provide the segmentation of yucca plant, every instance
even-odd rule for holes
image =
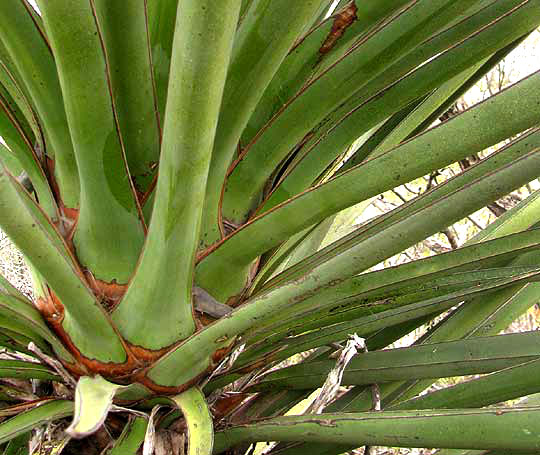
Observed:
[[[327,0],[37,0],[37,8],[24,0],[1,0],[0,9],[0,157],[0,226],[24,255],[33,277],[33,302],[0,277],[0,401],[0,441],[6,454],[41,453],[124,454],[183,453],[186,444],[190,454],[244,453],[257,441],[275,441],[265,453],[331,455],[370,445],[442,448],[444,453],[537,452],[540,448],[540,406],[487,407],[540,392],[540,336],[537,332],[496,335],[539,299],[540,193],[533,193],[460,249],[375,272],[372,267],[540,176],[540,72],[445,122],[427,129],[466,91],[540,24],[540,0],[360,0],[335,2]],[[321,249],[321,243],[338,212],[511,138],[508,144],[455,177]],[[438,322],[409,348],[382,349],[434,319]],[[476,379],[426,394],[420,394],[438,378],[481,374]],[[302,362],[282,362],[302,352]]]

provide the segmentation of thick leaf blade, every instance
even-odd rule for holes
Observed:
[[[66,115],[76,157],[81,185],[80,208],[73,238],[79,260],[98,279],[108,282],[127,283],[135,267],[144,239],[142,217],[129,172],[125,163],[125,151],[121,133],[118,127],[115,101],[110,92],[109,79],[111,70],[105,50],[102,46],[103,37],[99,21],[96,17],[93,2],[80,3],[76,9],[70,1],[55,2],[37,1],[39,6],[54,56],[63,96]],[[95,69],[90,73],[87,69],[88,65]]]
[[[171,76],[168,92],[158,180],[152,218],[145,244],[136,272],[123,299],[113,312],[112,318],[125,338],[133,344],[156,350],[170,345],[191,335],[196,330],[191,301],[191,291],[193,280],[193,265],[199,241],[200,222],[208,170],[219,111],[241,0],[216,3],[208,0],[202,1],[189,0],[179,3],[172,53]],[[133,313],[153,313],[154,318],[132,318]],[[164,277],[170,277],[166,283]]]

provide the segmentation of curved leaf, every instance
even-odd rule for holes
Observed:
[[[188,433],[188,455],[212,455],[214,437],[212,416],[210,413],[204,394],[197,387],[193,387],[184,392],[171,398],[171,399],[178,407],[182,412],[186,420]]]
[[[66,430],[69,435],[76,438],[83,438],[93,433],[99,429],[105,420],[111,407],[113,398],[116,391],[124,386],[111,383],[103,379],[100,375],[94,377],[84,376],[78,380],[75,392],[75,410],[73,420],[71,424]]]

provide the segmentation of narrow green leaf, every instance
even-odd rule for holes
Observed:
[[[345,277],[362,271],[424,238],[428,235],[486,204],[494,196],[493,191],[504,190],[497,194],[502,195],[534,178],[537,172],[531,168],[527,158],[520,158],[509,166],[504,166],[500,169],[457,190],[444,197],[437,203],[415,212],[405,219],[377,232],[365,241],[350,249],[347,255],[336,256],[335,260],[330,260],[312,269],[305,275],[289,282],[274,291],[270,290],[254,298],[251,304],[243,306],[242,312],[257,314],[256,320],[264,314],[270,316],[293,303],[297,304],[306,298],[311,297],[313,292],[321,292],[327,282],[329,288],[333,288],[343,282]],[[523,177],[520,183],[516,182],[503,190],[504,181]],[[235,312],[228,317],[233,326],[241,320],[234,320]],[[527,156],[535,161],[538,157],[538,152],[532,152]],[[221,321],[211,327],[212,332],[221,326]],[[222,333],[231,336],[231,330]],[[325,270],[324,276],[317,271]],[[364,264],[357,268],[358,262]],[[273,306],[280,305],[280,310]],[[247,328],[242,323],[243,331]],[[527,174],[527,169],[533,172]],[[514,172],[518,167],[519,171]]]
[[[19,180],[12,175],[7,175],[5,185],[10,185],[12,190],[17,194],[19,202],[23,204],[27,212],[38,222],[41,229],[46,233],[56,249],[65,257],[67,262],[71,263],[75,269],[78,269],[77,262],[59,231],[63,226],[60,224],[56,224],[46,215],[41,207],[25,188]]]
[[[315,253],[319,248],[332,226],[336,217],[332,216],[312,227],[296,234],[278,248],[259,271],[251,286],[250,295],[257,291],[264,283],[277,274],[307,257]],[[363,204],[362,207],[357,207],[361,213]]]
[[[397,222],[402,222],[421,210],[435,204],[459,189],[469,185],[474,181],[495,171],[511,163],[524,152],[540,147],[540,129],[533,129],[519,138],[462,173],[420,196],[385,214],[371,221],[318,252],[310,258],[297,265],[292,267],[266,284],[266,289],[292,279],[297,279],[321,263],[346,252],[353,247]]]
[[[313,391],[282,390],[271,392],[264,392],[258,393],[256,397],[249,402],[249,406],[247,406],[239,412],[235,414],[234,418],[239,420],[250,421],[255,419],[269,417],[275,417],[286,414],[289,411],[296,405],[308,398]]]
[[[252,289],[250,293],[251,294],[257,290],[277,272],[294,252],[304,239],[308,239],[310,235],[316,228],[319,225],[307,228],[293,235],[279,246],[269,252],[263,257],[261,265],[251,287]]]
[[[24,130],[24,126],[20,123],[21,118],[14,110],[14,106],[10,104],[11,99],[7,94],[3,93],[3,89],[0,85],[0,129],[2,132],[2,136],[9,148],[0,143],[0,161],[4,161],[5,165],[17,176],[20,172],[11,168],[11,164],[15,164],[25,171],[32,184],[32,186],[42,207],[50,218],[56,221],[59,219],[58,208],[53,196],[46,176],[32,144],[32,139]],[[0,72],[2,68],[0,61]]]
[[[447,270],[431,273],[426,276],[413,276],[401,283],[379,287],[376,281],[386,275],[376,273],[364,274],[347,281],[368,284],[370,291],[355,293],[352,289],[341,297],[340,293],[348,286],[336,286],[334,297],[330,292],[321,291],[321,298],[317,295],[307,299],[289,310],[284,309],[281,315],[269,317],[268,320],[244,334],[244,341],[249,345],[263,342],[270,345],[285,336],[290,337],[323,327],[360,318],[389,309],[395,308],[460,291],[469,290],[482,285],[487,285],[503,278],[511,278],[523,273],[534,272],[539,269],[535,267],[500,267],[500,268],[463,271],[456,273]],[[480,267],[483,261],[479,261],[474,265],[469,263],[463,270]],[[425,263],[419,262],[418,267],[420,273]],[[368,280],[357,279],[362,277]]]
[[[539,287],[537,283],[527,283],[526,285],[520,284],[514,285],[485,297],[479,296],[468,301],[437,325],[418,341],[422,343],[432,343],[444,340],[449,340],[463,338],[467,339],[496,334],[503,330],[530,307],[538,301],[538,293]],[[395,384],[386,391],[380,391],[386,403],[394,403],[412,398],[430,386],[433,381],[410,381],[401,385]]]
[[[253,352],[246,351],[243,355],[244,358],[254,355],[261,355],[261,351],[271,351],[268,357],[274,360],[283,360],[296,353],[346,339],[348,333],[356,332],[361,336],[365,336],[389,326],[396,325],[434,313],[445,311],[461,301],[474,296],[492,292],[500,288],[508,287],[523,278],[525,282],[531,278],[531,274],[526,274],[509,279],[497,280],[461,291],[453,292],[443,296],[396,308],[392,308],[370,315],[327,326],[319,329],[312,329],[300,334],[293,333],[290,337],[284,337],[285,333],[281,334],[282,341],[275,343],[269,347],[265,346],[261,342],[257,347],[260,349]],[[237,364],[241,364],[240,358]]]
[[[467,18],[427,41],[403,58],[330,115],[318,126],[308,140],[299,144],[305,157],[305,166],[317,165],[318,157],[342,152],[361,135],[396,112],[407,108],[447,82],[483,59],[488,58],[491,65],[487,64],[474,78],[480,77],[511,50],[523,37],[536,27],[539,20],[513,7],[534,8],[531,4],[527,5],[519,0],[493,2],[484,10]],[[289,191],[280,194],[285,188],[278,188],[273,195],[274,201],[280,202],[297,194]],[[422,131],[431,124],[425,124],[417,132]],[[353,160],[349,164],[358,164],[359,161]],[[519,22],[526,20],[526,25]]]
[[[5,378],[30,379],[38,379],[59,381],[60,380],[59,376],[54,373],[49,369],[39,364],[25,361],[0,359],[0,377]]]
[[[145,245],[137,270],[123,299],[111,316],[125,338],[131,343],[153,349],[163,348],[187,337],[196,330],[191,303],[191,293],[195,255],[198,243],[205,187],[224,84],[241,1],[221,2],[188,0],[179,3],[168,94],[158,181],[152,219]],[[132,318],[133,313],[152,313],[154,318]]]
[[[41,12],[54,55],[65,105],[65,109],[78,166],[81,184],[80,208],[74,238],[74,242],[79,260],[96,278],[109,282],[127,283],[136,265],[144,237],[142,222],[130,176],[125,163],[125,153],[122,135],[117,122],[116,103],[110,92],[110,67],[102,43],[102,32],[93,12],[93,1],[78,4],[76,8],[70,0],[50,2],[41,0],[37,2]],[[90,72],[86,69],[90,66],[95,69]]]
[[[323,242],[336,219],[336,215],[328,218],[316,225],[305,238],[304,237],[301,241],[276,271],[276,274],[290,267],[315,253]],[[356,213],[362,213],[364,208],[368,205],[370,201],[365,204],[359,204],[354,208],[359,211]]]
[[[78,380],[75,392],[75,410],[73,420],[71,424],[66,430],[69,435],[75,438],[82,438],[91,434],[98,430],[105,420],[110,409],[115,392],[121,388],[121,385],[114,384],[104,380],[100,375],[94,377],[84,376]]]
[[[210,412],[204,395],[198,387],[193,387],[184,392],[171,398],[171,399],[178,407],[182,412],[187,422],[188,436],[188,455],[212,455],[214,437],[212,416]]]
[[[66,417],[70,416],[73,412],[73,402],[64,400],[48,400],[32,409],[21,413],[17,412],[16,416],[0,423],[0,444],[8,441],[46,423]],[[4,408],[3,412],[7,411]]]
[[[29,338],[16,332],[14,332],[8,329],[3,329],[0,335],[0,346],[8,349],[12,351],[19,352],[32,356],[36,355],[27,349],[30,342],[36,343],[35,338]],[[45,352],[51,352],[48,346],[44,347]]]
[[[253,2],[253,0],[242,0],[242,3],[239,16],[240,16],[239,22],[240,21],[241,21],[244,16],[249,9],[251,5]]]
[[[540,221],[540,216],[538,215],[540,208],[540,189],[532,193],[526,198],[510,209],[503,214],[472,238],[467,241],[467,245],[483,242],[528,229],[532,227]]]
[[[146,432],[148,421],[143,417],[131,417],[118,439],[115,442],[112,448],[107,453],[107,455],[135,455],[142,444],[143,444]]]
[[[533,360],[485,376],[442,389],[402,402],[390,405],[388,409],[414,409],[451,408],[460,407],[471,408],[487,406],[540,392],[540,388],[537,379],[540,366],[540,360]]]
[[[389,144],[396,145],[412,131],[411,137],[425,130],[457,99],[469,88],[475,84],[485,73],[523,41],[522,37],[496,53],[484,63],[477,63],[443,83],[432,92],[407,105],[388,120],[366,141],[360,147],[338,172],[342,172],[360,163],[376,148],[379,154],[389,148]],[[263,206],[258,207],[259,214],[310,187],[324,168],[340,153],[346,142],[340,144],[328,143],[326,136],[336,124],[329,120],[312,138],[303,144],[296,163],[272,192]],[[464,36],[481,26],[482,22],[489,23],[494,14],[501,14],[496,10],[491,12],[485,11],[475,16],[468,17],[458,24],[440,35],[449,34],[448,40],[429,40],[423,47],[428,47],[429,51],[417,49],[402,59],[397,68],[392,68],[387,72],[397,80],[405,68],[415,68],[421,59],[428,55],[433,55],[435,59],[425,64],[430,65],[437,61],[436,53],[446,49],[445,44],[457,42]],[[347,132],[351,140],[363,130],[359,130],[354,137],[352,131]],[[359,122],[363,129],[366,122]],[[433,75],[439,72],[434,68]],[[367,105],[360,108],[369,109]],[[388,108],[393,105],[389,101]],[[386,96],[382,92],[381,97]]]
[[[298,90],[313,76],[336,61],[337,56],[342,56],[343,51],[350,48],[354,41],[371,31],[374,25],[391,15],[406,4],[409,0],[375,0],[368,3],[363,3],[359,0],[354,0],[356,12],[351,22],[340,39],[333,41],[333,47],[326,52],[321,52],[322,45],[331,36],[332,28],[337,17],[336,15],[330,17],[302,36],[290,51],[266,90],[250,120],[242,136],[242,143],[246,144],[250,142],[286,101],[291,99]],[[345,4],[336,7],[335,13],[339,13]]]
[[[204,330],[198,335],[164,357],[157,364],[153,373],[162,380],[168,381],[169,371],[177,363],[197,365],[202,371],[214,351],[233,342],[232,334],[241,333],[251,328],[255,329],[261,325],[262,318],[269,318],[295,307],[302,305],[302,301],[311,298],[312,292],[302,295],[301,287],[306,281],[293,281],[286,286],[260,293],[230,315]],[[393,284],[419,276],[420,280],[433,278],[432,274],[439,272],[444,273],[448,270],[458,267],[473,267],[476,260],[479,266],[485,260],[484,266],[504,259],[509,252],[511,257],[538,244],[537,238],[539,231],[533,230],[488,243],[461,249],[445,254],[382,271],[359,276],[343,282],[345,289],[358,280],[359,288],[355,287],[357,294],[362,290],[375,289]],[[416,319],[451,307],[453,303],[442,298],[441,305],[435,308],[418,305],[414,312],[405,311],[406,320]],[[329,292],[332,296],[332,289],[339,289],[341,281],[333,282],[325,292],[317,278],[313,283],[316,294]],[[403,323],[400,309],[388,313],[396,317],[395,324]],[[342,325],[344,331],[354,331],[358,328],[356,322],[350,326]],[[386,327],[387,323],[381,321],[381,325],[371,327],[372,331]],[[373,315],[373,323],[378,324],[379,315]],[[446,214],[448,207],[457,207],[451,203],[443,209]],[[345,291],[344,297],[351,295],[350,291]],[[342,338],[347,337],[342,332],[338,332]],[[431,210],[428,218],[433,221]],[[341,339],[337,337],[329,341],[335,341]],[[457,296],[457,302],[462,298]],[[207,348],[207,354],[202,353]]]
[[[457,409],[444,411],[436,410],[391,412],[387,411],[366,413],[332,414],[280,417],[237,426],[217,433],[214,453],[218,454],[243,442],[274,441],[302,441],[322,443],[347,444],[357,447],[364,445],[380,445],[398,447],[427,447],[481,449],[531,450],[540,448],[540,441],[538,440],[540,407],[528,408],[502,408],[471,410]]]
[[[445,104],[441,105],[440,108],[433,112],[434,113],[423,121],[409,137],[412,137],[420,133],[428,128],[450,108],[454,103],[477,83],[500,62],[503,60],[515,49],[530,35],[531,31],[527,31],[527,32],[502,48],[493,53],[485,62],[477,71],[477,72],[452,95]],[[484,2],[489,2],[494,5],[498,2],[493,2],[490,0],[484,0]]]
[[[487,297],[478,297],[457,309],[451,316],[444,319],[418,341],[421,343],[434,342],[495,334],[506,327],[529,308],[537,302],[539,286],[535,283],[528,283],[524,285],[518,284],[497,292]],[[487,228],[485,233],[483,231],[468,242],[473,244],[523,230],[528,229],[538,221],[538,214],[537,207],[538,194],[533,194],[499,218]],[[429,386],[431,381],[414,381],[399,386],[395,385],[390,393],[386,398],[386,402],[402,401],[413,397]],[[510,263],[514,265],[532,264],[537,262],[539,256],[533,252],[521,255]],[[385,392],[381,391],[384,398]]]
[[[284,202],[288,199],[323,181],[327,180],[335,174],[337,164],[342,162],[345,156],[354,155],[339,169],[340,173],[344,171],[344,167],[352,164],[356,165],[362,162],[372,150],[376,146],[419,105],[426,98],[421,98],[395,114],[391,118],[363,134],[346,151],[336,148],[321,151],[321,153],[312,153],[313,148],[309,146],[310,141],[296,154],[278,182],[274,186],[271,192],[259,206],[256,213],[263,213]],[[371,200],[367,199],[364,203]]]
[[[10,318],[5,316],[4,312],[0,311],[0,326],[2,329],[22,335],[28,339],[34,341],[35,344],[46,351],[50,351],[49,346],[44,342],[43,338],[34,331],[19,320]]]
[[[492,372],[537,358],[540,354],[537,347],[540,334],[533,332],[513,334],[444,343],[428,344],[389,350],[367,352],[356,357],[347,365],[341,385],[365,385],[412,378],[417,379],[425,377],[433,378],[459,376]],[[277,388],[298,389],[315,389],[323,384],[331,370],[335,365],[334,359],[299,364],[278,370],[267,375],[253,387],[253,390],[273,390]]]
[[[374,153],[369,155],[371,157],[377,156],[397,146],[403,141],[409,137],[413,131],[436,111],[438,110],[441,105],[447,105],[449,99],[455,99],[454,93],[461,93],[461,87],[468,84],[470,80],[478,71],[487,60],[483,60],[470,68],[447,81],[439,87],[429,96],[424,100],[379,144]]]
[[[0,84],[5,97],[7,94],[12,101],[11,107],[20,114],[15,116],[23,127],[26,136],[30,137],[33,135],[35,142],[35,146],[41,150],[45,150],[45,144],[41,125],[34,108],[26,93],[25,92],[12,61],[8,56],[7,50],[0,45]],[[12,68],[11,72],[8,67]]]

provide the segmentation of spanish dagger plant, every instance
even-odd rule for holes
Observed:
[[[329,0],[36,0],[1,0],[0,11],[0,226],[22,253],[33,275],[33,302],[0,276],[0,403],[0,441],[6,453],[27,453],[47,428],[63,453],[147,454],[162,451],[168,434],[169,454],[182,449],[186,440],[191,454],[242,453],[258,441],[276,441],[266,453],[336,454],[367,445],[438,448],[456,453],[540,449],[540,408],[533,399],[524,407],[486,407],[540,392],[539,333],[497,334],[539,300],[540,193],[535,192],[459,249],[375,272],[369,269],[540,176],[540,71],[436,127],[429,127],[468,89],[540,25],[540,0],[355,0],[336,2]],[[507,145],[451,179],[321,249],[321,243],[338,212],[507,140]],[[437,324],[409,348],[382,349],[436,317]],[[456,386],[421,395],[438,377],[484,375]],[[315,394],[317,404],[292,411],[296,404]],[[281,361],[307,351],[302,362],[288,367]]]

